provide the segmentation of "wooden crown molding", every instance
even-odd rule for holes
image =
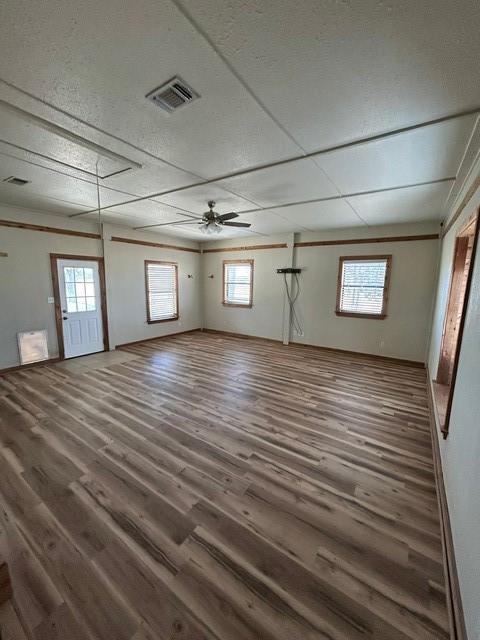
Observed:
[[[296,248],[306,247],[327,246],[339,245],[360,244],[383,243],[412,241],[433,240],[438,240],[440,236],[437,234],[424,234],[422,235],[395,236],[368,238],[363,238],[339,240],[328,240],[299,242],[293,243]]]
[[[101,240],[101,234],[67,229],[47,226],[7,220],[0,220],[0,226],[48,233],[80,237]]]
[[[162,248],[174,250],[190,252],[195,253],[201,253],[200,249],[198,249],[182,246],[172,245],[163,243],[159,243],[148,241],[133,239],[122,237],[112,236],[110,241],[116,242],[146,246],[158,248]]]
[[[276,244],[253,245],[230,247],[223,247],[207,249],[203,249],[203,253],[209,253],[237,251],[248,251],[270,249],[275,249],[286,248],[288,247],[287,243],[278,243]]]

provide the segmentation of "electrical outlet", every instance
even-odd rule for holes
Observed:
[[[382,349],[383,349],[385,345],[385,341],[382,339],[379,344],[381,350]]]

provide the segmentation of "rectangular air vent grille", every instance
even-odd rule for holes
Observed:
[[[182,80],[177,76],[167,83],[156,89],[145,97],[168,112],[171,112],[193,101],[200,96]]]
[[[27,180],[12,176],[11,176],[7,178],[2,181],[5,182],[19,186],[27,185],[30,182]]]

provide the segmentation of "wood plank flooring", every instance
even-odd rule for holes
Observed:
[[[427,410],[425,371],[405,365],[315,349],[197,332],[132,346],[122,351],[8,374],[0,379],[0,441],[1,543],[10,567],[17,608],[32,640],[440,640],[448,638],[441,546]]]

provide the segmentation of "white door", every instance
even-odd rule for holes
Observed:
[[[57,263],[63,331],[65,359],[91,353],[104,351],[102,314],[99,273],[98,261],[58,259]]]

